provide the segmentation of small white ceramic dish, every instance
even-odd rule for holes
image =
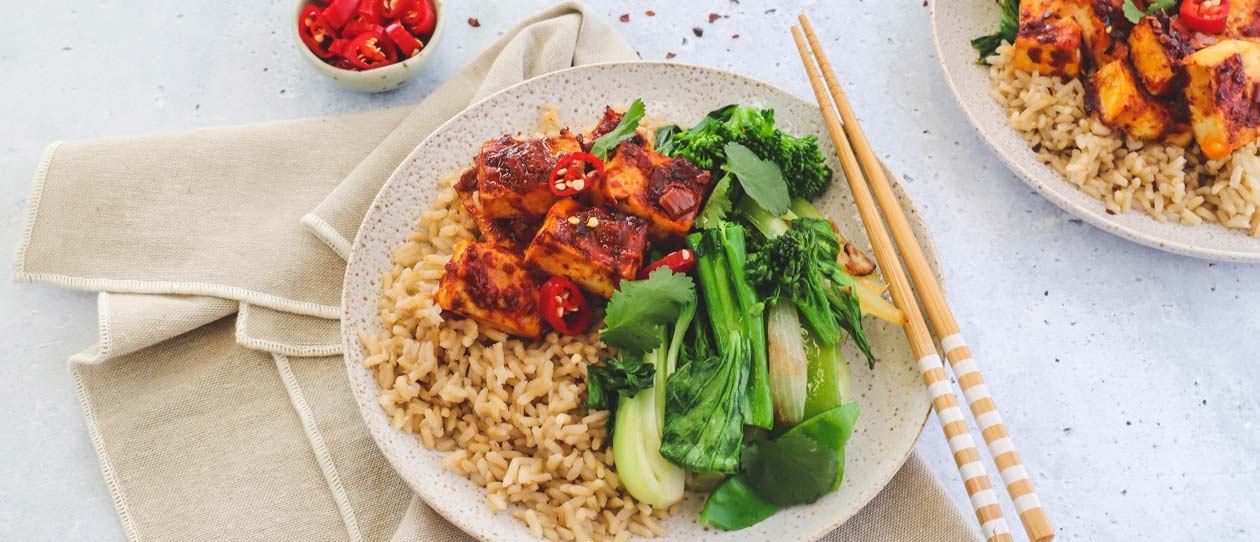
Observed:
[[[972,125],[1003,162],[1018,176],[1048,199],[1066,211],[1104,230],[1148,246],[1175,253],[1213,260],[1250,262],[1260,262],[1260,240],[1240,232],[1209,224],[1194,226],[1159,222],[1139,211],[1116,215],[1108,214],[1103,204],[1077,188],[1052,168],[1038,161],[1026,141],[1009,126],[1004,111],[990,96],[990,84],[987,68],[976,63],[977,53],[968,43],[975,37],[992,33],[998,26],[1000,7],[994,0],[950,0],[932,2],[931,18],[937,57],[953,95]]]
[[[436,16],[436,25],[432,36],[418,54],[400,62],[371,70],[357,71],[338,68],[325,62],[313,53],[302,40],[298,31],[302,9],[310,4],[310,0],[297,0],[291,27],[296,46],[304,58],[318,71],[340,86],[351,90],[370,93],[377,93],[396,89],[419,75],[432,60],[443,35],[446,21],[442,0],[433,0]]]
[[[441,466],[442,453],[426,450],[414,436],[392,428],[377,399],[379,390],[372,372],[362,367],[365,353],[357,338],[360,329],[382,332],[378,309],[382,270],[390,267],[389,253],[410,235],[422,212],[432,207],[440,179],[466,167],[485,140],[505,134],[534,134],[542,104],[555,104],[562,124],[579,129],[595,124],[606,104],[627,103],[641,96],[649,115],[684,125],[694,124],[712,110],[732,102],[774,108],[778,125],[789,133],[825,135],[825,127],[816,106],[764,82],[720,70],[670,63],[612,63],[569,69],[523,82],[478,102],[437,129],[406,158],[377,195],[355,239],[344,281],[342,325],[346,367],[356,401],[373,437],[395,469],[438,513],[479,540],[498,542],[534,541],[525,525],[507,513],[493,513],[480,487]],[[848,447],[843,486],[812,505],[789,508],[746,530],[720,533],[699,523],[702,495],[689,495],[680,512],[666,522],[668,540],[680,542],[722,541],[815,540],[853,516],[886,486],[911,452],[930,409],[930,400],[920,381],[913,356],[901,329],[868,317],[867,330],[880,362],[871,371],[850,341],[843,349],[853,371],[853,388],[863,411]],[[845,181],[838,174],[832,188],[818,203],[821,211],[834,218],[848,237],[870,250]],[[936,262],[935,249],[917,212],[901,198],[932,262]],[[837,172],[840,168],[830,144],[822,147]],[[595,89],[587,92],[572,92],[573,88]]]

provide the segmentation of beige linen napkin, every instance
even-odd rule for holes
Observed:
[[[521,23],[418,106],[362,114],[50,146],[37,172],[16,264],[15,278],[99,292],[99,342],[70,360],[87,427],[124,530],[130,540],[241,540],[462,541],[468,538],[425,506],[385,461],[359,417],[342,365],[336,315],[345,254],[369,203],[390,172],[424,136],[475,100],[524,79],[573,65],[635,58],[634,53],[604,21],[577,3],[564,3]],[[976,534],[921,461],[913,456],[887,490],[827,540],[974,541]]]

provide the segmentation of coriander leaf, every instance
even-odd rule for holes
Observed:
[[[719,226],[733,207],[730,197],[731,175],[724,176],[715,186],[695,222],[695,228],[701,230],[714,228]]]
[[[1122,10],[1126,18],[1132,23],[1137,24],[1143,17],[1153,15],[1160,11],[1165,11],[1176,6],[1177,0],[1156,0],[1150,4],[1146,11],[1142,11],[1134,2],[1134,0],[1126,0],[1122,6]]]
[[[623,116],[621,120],[614,129],[596,139],[591,149],[591,153],[602,160],[606,160],[609,152],[613,150],[619,143],[634,136],[640,122],[645,115],[645,106],[641,99],[636,99],[631,105]]]
[[[604,320],[606,328],[601,331],[601,339],[607,344],[633,355],[641,355],[657,348],[661,343],[660,331],[663,326],[676,320],[683,306],[695,299],[695,290],[693,280],[685,274],[676,274],[665,266],[652,272],[646,280],[622,281],[619,291],[615,292],[607,306]]]
[[[1013,42],[1017,36],[1019,23],[1018,21],[1020,0],[999,0],[1002,10],[998,31],[992,34],[976,38],[971,41],[971,46],[979,51],[979,61],[983,62],[989,57],[995,54],[996,48],[1004,41]]]
[[[588,397],[585,403],[586,408],[608,410],[610,414],[606,429],[609,438],[613,434],[617,408],[621,400],[631,398],[640,391],[654,386],[655,366],[651,363],[646,363],[644,356],[628,356],[621,354],[604,361],[604,365],[587,365],[587,383]]]
[[[745,451],[745,474],[750,485],[762,499],[779,506],[813,503],[830,490],[839,473],[839,461],[833,452],[808,435],[788,432],[773,440],[759,443]]]
[[[724,147],[726,162],[723,167],[726,172],[735,176],[746,194],[750,197],[761,207],[773,215],[778,216],[786,214],[789,209],[790,201],[787,186],[779,166],[771,161],[761,159],[748,148],[738,143],[728,142]]]

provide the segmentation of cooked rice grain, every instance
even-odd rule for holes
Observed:
[[[609,353],[595,334],[572,338],[550,333],[538,341],[526,342],[466,319],[442,319],[442,309],[432,301],[444,268],[457,241],[474,238],[475,226],[452,189],[453,178],[445,180],[433,209],[423,214],[416,232],[390,255],[394,267],[383,274],[379,307],[384,336],[360,331],[360,340],[368,352],[363,365],[374,371],[382,391],[378,400],[395,427],[416,435],[426,448],[447,452],[442,464],[486,488],[486,498],[492,511],[506,511],[523,522],[534,536],[555,540],[623,541],[630,534],[651,537],[663,535],[661,522],[671,511],[636,503],[621,486],[613,468],[605,430],[608,411],[589,411],[583,406],[586,366]]]
[[[1260,145],[1254,142],[1237,149],[1226,159],[1215,161],[1207,160],[1196,145],[1189,148],[1127,139],[1121,131],[1113,130],[1085,111],[1085,89],[1079,78],[1068,81],[1017,70],[1009,63],[1013,47],[1004,43],[990,59],[991,96],[1007,110],[1010,125],[1028,141],[1038,160],[1049,165],[1086,193],[1103,202],[1108,213],[1117,214],[1139,209],[1158,221],[1197,225],[1207,222],[1243,231],[1255,237],[1260,233]]]

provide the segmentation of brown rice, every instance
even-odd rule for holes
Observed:
[[[1260,145],[1254,142],[1237,149],[1227,158],[1217,161],[1207,160],[1197,146],[1183,147],[1129,139],[1122,132],[1111,129],[1085,110],[1085,88],[1079,79],[1068,80],[1016,70],[1010,63],[1012,46],[1004,43],[990,59],[991,96],[1007,110],[1010,125],[1027,140],[1036,153],[1037,159],[1049,165],[1086,193],[1102,201],[1110,214],[1126,213],[1136,207],[1158,221],[1196,225],[1208,222],[1243,231],[1254,237],[1260,233]]]
[[[426,448],[445,452],[444,465],[486,488],[486,500],[495,512],[506,511],[527,525],[533,536],[555,540],[621,541],[631,535],[654,537],[663,535],[662,521],[671,511],[636,503],[619,483],[605,431],[608,411],[589,411],[584,407],[586,366],[603,358],[608,352],[595,333],[571,339],[550,332],[540,340],[526,342],[466,319],[445,319],[432,297],[456,242],[474,238],[475,227],[452,188],[453,177],[443,182],[434,208],[421,215],[417,231],[390,255],[394,267],[384,273],[379,308],[385,336],[360,331],[360,340],[369,353],[363,365],[374,371],[382,392],[378,400],[396,428],[415,434]]]

